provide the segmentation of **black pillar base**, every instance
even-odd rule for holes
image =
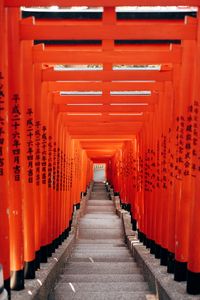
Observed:
[[[146,237],[146,248],[149,249],[150,247],[150,239]]]
[[[146,246],[147,240],[147,238],[145,234],[143,234],[143,245]]]
[[[54,252],[53,243],[52,243],[48,245],[47,244],[48,257],[51,257],[53,252]]]
[[[143,243],[144,238],[144,234],[138,229],[138,238],[141,243]]]
[[[62,243],[62,234],[60,234],[58,238],[58,245],[59,247]]]
[[[61,241],[64,242],[65,238],[65,232],[63,230],[63,233],[61,235]]]
[[[186,281],[187,277],[187,262],[180,262],[176,260],[175,261],[174,276],[174,280],[179,282],[184,281]]]
[[[132,230],[135,231],[137,230],[137,220],[133,218],[131,220],[132,226]]]
[[[187,273],[187,293],[194,295],[196,295],[200,294],[200,273],[193,272],[188,270]]]
[[[10,283],[10,278],[5,280],[4,281],[4,287],[7,291],[9,300],[10,300],[11,296]]]
[[[40,264],[41,260],[40,250],[39,250],[35,252],[35,268],[36,270],[40,268]]]
[[[169,252],[168,255],[168,261],[167,268],[167,272],[172,274],[174,273],[175,265],[175,254],[171,252]]]
[[[48,253],[48,249],[47,245],[43,246],[42,246],[40,250],[41,256],[41,261],[42,263],[46,263],[47,261]]]
[[[27,279],[34,279],[35,277],[35,268],[36,270],[35,264],[35,260],[27,262],[24,262],[24,278]]]
[[[161,246],[159,244],[155,243],[155,257],[156,259],[160,259],[161,255]]]
[[[53,242],[52,241],[54,251],[53,251],[54,253],[57,248],[58,247],[56,239],[54,239]]]
[[[150,252],[151,254],[155,254],[155,242],[156,241],[152,240],[150,242]]]
[[[168,250],[165,248],[161,247],[160,258],[160,264],[164,266],[167,266],[168,262]]]
[[[10,286],[12,290],[14,290],[18,291],[24,289],[24,270],[19,270],[17,271],[12,271],[11,273]]]

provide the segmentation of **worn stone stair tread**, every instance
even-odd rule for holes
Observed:
[[[145,281],[142,274],[114,274],[116,275],[110,274],[75,274],[77,275],[69,274],[71,275],[65,274],[63,274],[59,276],[61,277],[60,282],[105,282],[143,282]]]
[[[105,300],[146,300],[148,299],[146,295],[148,295],[151,293],[137,292],[113,292],[115,291],[109,292],[79,292],[75,293],[72,291],[66,295],[66,293],[65,292],[61,293],[61,291],[55,291],[55,299],[58,300]]]
[[[111,282],[106,283],[96,282],[80,282],[60,283],[60,282],[56,285],[55,289],[64,290],[67,292],[71,292],[71,291],[73,287],[76,292],[91,292],[95,291],[96,292],[122,291],[127,292],[148,291],[149,288],[147,283],[145,282]]]
[[[77,256],[89,255],[98,256],[107,256],[105,255],[112,257],[112,256],[116,256],[120,257],[121,256],[132,257],[132,256],[128,251],[127,249],[123,249],[109,250],[109,252],[106,248],[106,250],[102,249],[98,250],[99,249],[77,249],[72,253],[72,257]]]
[[[83,249],[87,249],[85,248],[97,250],[99,249],[102,250],[111,250],[111,251],[119,248],[120,249],[122,250],[126,249],[129,253],[129,250],[123,245],[125,244],[117,244],[119,243],[113,244],[104,243],[100,244],[96,244],[95,242],[92,244],[81,244],[77,243],[75,248],[76,250]]]
[[[92,257],[88,258],[84,257],[75,257],[71,259],[71,262],[85,262],[92,261],[93,259],[94,263],[97,262],[130,262],[130,264],[133,260],[133,258],[121,257],[106,257],[108,258],[102,257]]]
[[[90,237],[91,240],[95,240],[95,238],[100,239],[98,240],[102,239],[104,240],[108,239],[121,238],[123,237],[123,233],[119,232],[112,233],[108,232],[106,234],[106,232],[104,233],[100,231],[99,232],[95,231],[88,232],[82,231],[79,232],[79,237],[82,238],[86,238],[86,239]]]
[[[109,200],[88,200],[87,205],[91,206],[89,205],[91,205],[99,207],[100,206],[113,206],[113,202]]]
[[[115,225],[113,226],[120,225],[121,228],[122,226],[121,221],[119,219],[115,219],[115,218],[103,220],[104,219],[97,219],[93,218],[95,219],[82,218],[79,223],[80,227],[83,227],[81,226],[87,224],[92,226],[96,224],[100,225],[100,226],[104,224],[104,223],[108,224],[112,224]]]
[[[75,250],[72,254],[72,258],[74,254],[75,255],[85,255],[89,254],[94,255],[116,255],[120,256],[121,255],[125,255],[131,257],[132,257],[127,248],[123,249],[124,248],[120,249],[121,248],[117,249],[113,248],[114,249],[109,248],[105,249],[95,249],[89,248],[91,249],[85,248],[86,249],[81,248],[83,249],[75,249]]]
[[[108,215],[100,213],[96,214],[98,213],[95,214],[87,213],[86,216],[87,219],[101,219],[108,220],[106,219],[114,220],[118,220],[118,217],[115,215],[110,214]]]
[[[89,239],[81,238],[83,239],[78,238],[78,243],[81,244],[105,244],[105,242],[108,244],[114,244],[118,245],[117,244],[121,245],[122,244],[124,240],[122,238],[118,239],[95,239],[95,243],[93,240]]]
[[[86,211],[86,213],[95,213],[97,215],[101,215],[102,213],[106,215],[114,215],[112,214],[116,212],[112,209],[111,211],[111,209],[105,210],[107,209],[103,210],[105,209],[100,210],[96,210],[92,208],[90,209],[91,208],[87,208]]]
[[[80,223],[81,227],[81,229],[91,229],[91,227],[94,229],[99,229],[99,228],[101,225],[101,229],[110,229],[108,230],[116,229],[120,229],[122,230],[121,224],[117,223],[116,224],[116,225],[112,223],[108,223],[106,222],[100,225],[100,224],[100,222],[96,223],[88,223],[84,222],[86,223]]]
[[[71,262],[71,263],[65,265],[64,271],[68,274],[119,274],[131,274],[140,273],[140,269],[138,268],[136,264],[128,262],[119,263],[113,262],[115,263],[99,262],[94,263],[90,262]],[[127,264],[126,266],[122,266],[122,265]]]

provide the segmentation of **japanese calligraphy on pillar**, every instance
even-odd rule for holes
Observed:
[[[144,162],[143,157],[139,156],[139,167],[138,182],[139,180],[138,185],[138,191],[139,191],[143,190],[144,186],[143,182],[144,166]]]
[[[155,159],[156,159],[155,155],[156,156],[155,152],[152,148],[151,153],[151,187],[153,191],[156,187],[156,164]]]
[[[56,144],[56,142],[54,142],[53,145],[53,188],[55,191],[56,187],[56,164],[57,154],[56,147],[57,149]]]
[[[39,121],[36,121],[35,124],[35,173],[36,185],[39,186],[40,184],[40,162],[41,156],[40,145],[41,131],[40,133],[41,125]]]
[[[12,100],[11,115],[12,136],[12,144],[13,162],[14,180],[16,181],[20,181],[21,177],[20,158],[20,139],[21,141],[20,129],[21,115],[19,106],[20,100],[19,96],[18,94],[14,94],[11,99]]]
[[[48,188],[51,188],[53,185],[53,151],[52,138],[53,137],[49,136],[48,141]]]
[[[41,152],[42,156],[42,160],[41,158],[42,166],[42,184],[46,184],[47,182],[47,130],[46,126],[42,126],[42,154]]]
[[[64,178],[63,179],[64,191],[67,191],[67,181],[66,170],[67,166],[66,157],[66,153],[64,153]]]
[[[29,183],[33,183],[33,170],[34,152],[34,146],[33,148],[34,142],[33,138],[34,136],[34,130],[33,117],[33,113],[32,108],[28,108],[26,113],[27,115],[26,130],[27,128],[27,159],[28,181]]]
[[[58,148],[57,151],[57,161],[56,166],[57,164],[56,179],[56,191],[59,191],[59,187],[60,173],[60,148]]]
[[[184,147],[185,141],[184,143],[184,138],[185,124],[186,124],[184,115],[179,117],[177,117],[176,122],[177,120],[176,133],[176,157],[175,174],[175,178],[179,180],[182,180],[183,176],[184,156],[185,151]]]
[[[160,177],[161,176],[160,172],[161,174],[160,169],[160,142],[158,139],[156,147],[156,187],[159,188],[160,188],[160,182],[161,180]]]
[[[151,150],[149,149],[148,148],[145,154],[145,158],[144,171],[144,179],[145,187],[144,185],[145,191],[150,191],[150,154]]]
[[[161,161],[162,167],[162,185],[163,189],[167,189],[167,139],[165,135],[163,135],[162,138],[162,153],[161,151],[162,159],[162,163]]]
[[[170,127],[168,130],[167,148],[167,155],[168,169],[169,173],[168,180],[170,186],[174,185],[173,184],[174,176],[174,155],[171,145],[173,141],[172,134],[172,130]]]
[[[190,175],[191,165],[192,148],[193,130],[193,124],[192,126],[193,118],[193,109],[194,111],[193,105],[190,105],[188,108],[188,112],[186,120],[185,133],[185,143],[184,164],[184,176],[186,176]]]
[[[200,105],[200,104],[198,101],[194,101],[193,111],[192,130],[192,142],[191,140],[192,146],[192,176],[195,177],[196,175],[196,171],[200,171],[200,164],[199,147],[199,133],[198,135],[199,127],[199,117],[200,109],[199,111]]]
[[[5,110],[5,97],[4,90],[3,79],[4,79],[2,74],[0,71],[0,176],[3,176],[5,172],[4,169],[4,154],[5,136],[5,114],[4,116]]]
[[[61,149],[60,156],[60,176],[59,181],[60,191],[63,191],[63,152]]]

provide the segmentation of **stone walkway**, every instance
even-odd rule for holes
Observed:
[[[95,183],[91,195],[91,199],[87,202],[86,214],[81,218],[78,237],[75,248],[70,259],[66,264],[64,268],[64,272],[61,276],[55,287],[53,297],[50,299],[61,300],[73,299],[90,300],[138,300],[147,299],[145,300],[155,299],[153,295],[149,292],[149,288],[129,251],[124,242],[124,234],[121,220],[116,214],[113,203],[108,197],[104,184],[100,183]]]

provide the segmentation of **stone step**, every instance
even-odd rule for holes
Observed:
[[[132,257],[122,256],[113,256],[115,255],[99,256],[90,255],[86,256],[74,256],[69,260],[72,262],[87,262],[89,261],[93,263],[100,262],[130,262],[130,263],[134,261]]]
[[[92,194],[90,199],[93,200],[109,200],[109,199],[108,195],[97,193],[99,194],[94,193],[96,194]]]
[[[96,244],[94,240],[94,243],[90,244],[91,243],[87,244],[79,244],[77,241],[76,246],[75,250],[76,248],[76,250],[87,249],[87,248],[93,250],[91,249],[98,250],[104,250],[109,252],[110,250],[121,249],[126,249],[128,252],[129,250],[126,245],[125,247],[123,243],[119,244],[113,243],[115,244],[111,244],[105,243],[106,244],[101,243],[103,244],[97,244],[99,243]]]
[[[114,214],[110,214],[108,215],[104,213],[98,213],[94,212],[96,213],[86,213],[84,217],[82,218],[85,219],[100,219],[119,220],[118,216]]]
[[[90,239],[82,239],[78,238],[77,240],[77,244],[93,244],[91,245],[98,244],[105,244],[110,245],[108,244],[117,245],[121,245],[125,242],[124,241],[121,237],[121,239],[95,239],[95,241]]]
[[[100,216],[103,212],[105,214],[103,215],[107,215],[111,216],[110,215],[112,216],[115,212],[116,211],[112,208],[113,209],[98,210],[92,208],[92,209],[89,207],[87,207],[85,211],[87,213],[89,213],[97,215],[99,214]]]
[[[145,282],[110,282],[105,283],[97,282],[75,282],[65,283],[61,282],[63,283],[58,283],[55,287],[55,289],[61,290],[65,290],[66,294],[70,293],[71,291],[75,290],[75,293],[80,292],[93,292],[93,291],[97,292],[122,291],[127,292],[148,291],[149,288],[147,283]]]
[[[97,206],[110,206],[114,207],[113,202],[109,200],[88,200],[87,205],[90,206],[90,205]]]
[[[113,230],[107,229],[84,229],[80,228],[78,232],[78,236],[81,238],[89,238],[94,240],[97,239],[113,239],[122,238],[123,236],[123,230],[121,229],[111,229]]]
[[[96,187],[92,189],[92,192],[95,192],[93,193],[98,192],[106,193],[107,194],[108,193],[106,189],[105,190],[105,186],[104,188],[100,187]]]
[[[115,213],[115,209],[114,206],[102,206],[88,205],[86,209],[87,212],[101,213],[101,212],[105,213],[103,212],[110,212]]]
[[[110,228],[115,228],[117,227],[122,228],[122,224],[121,224],[120,220],[114,220],[116,219],[108,220],[110,219],[105,220],[101,219],[81,219],[79,223],[79,227],[82,229],[83,228],[102,228],[102,229],[107,227]]]
[[[119,291],[115,292],[116,291],[104,292],[79,292],[75,293],[72,291],[66,295],[66,292],[61,290],[55,290],[55,295],[53,299],[58,300],[108,300],[150,300],[157,299],[153,296],[151,296],[151,294],[147,292],[146,293],[142,292],[123,292]]]
[[[94,263],[88,262],[69,262],[65,264],[64,272],[67,274],[140,274],[140,270],[134,262],[130,263],[131,262],[116,262],[112,263],[108,262],[98,262]]]
[[[104,255],[105,254],[110,254],[125,255],[125,254],[132,257],[132,256],[127,248],[123,247],[119,248],[101,248],[94,247],[96,248],[88,247],[90,248],[85,247],[79,248],[76,247],[73,252],[73,254],[79,254],[90,253],[95,255],[96,254],[100,255],[100,254]]]
[[[65,274],[63,274],[62,273],[60,282],[99,282],[103,283],[112,282],[140,282],[144,281],[143,275],[141,274],[97,274],[80,274],[72,275],[74,274],[69,275]]]

